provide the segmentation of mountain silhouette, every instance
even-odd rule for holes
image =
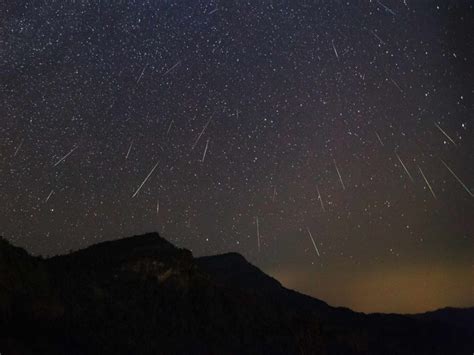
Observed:
[[[177,248],[156,233],[100,243],[66,255],[47,258],[36,257],[0,238],[0,353],[5,354],[382,354],[470,354],[474,348],[473,309],[447,309],[417,315],[369,314],[357,313],[345,308],[332,307],[324,302],[288,289],[250,263],[242,256],[236,253],[196,258],[187,250]]]

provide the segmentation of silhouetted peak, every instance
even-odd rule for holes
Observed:
[[[36,258],[0,238],[0,328],[5,330],[0,338],[0,349],[7,349],[6,353],[80,354],[84,353],[121,354],[129,353],[152,354],[174,353],[219,354],[223,353],[282,354],[318,353],[345,354],[443,354],[468,353],[473,347],[471,326],[473,313],[449,309],[418,316],[384,315],[365,315],[331,307],[321,301],[284,288],[280,283],[251,264],[239,253],[231,253],[194,259],[188,250],[177,248],[154,232],[138,236],[105,242],[65,255],[48,259]],[[13,352],[5,345],[4,338],[13,340]]]
[[[207,272],[212,275],[215,281],[230,286],[250,290],[257,290],[280,289],[282,286],[277,280],[267,275],[257,267],[248,262],[245,257],[238,253],[232,252],[213,256],[208,256],[197,258],[196,260],[199,266]]]
[[[157,232],[140,235],[107,241],[96,244],[85,249],[86,250],[90,248],[128,248],[132,249],[146,247],[155,247],[172,249],[176,249],[176,247],[165,239],[161,237]]]
[[[2,236],[0,236],[0,250],[8,249],[12,250],[16,249],[20,250],[22,248],[15,247],[12,243]]]
[[[201,260],[215,260],[215,261],[220,263],[235,264],[250,264],[242,254],[235,252],[227,252],[229,253],[225,253],[211,256],[205,256],[198,258]]]
[[[192,260],[192,256],[191,252],[185,249],[179,249],[156,233],[150,233],[141,235],[103,242],[69,254],[55,257],[49,260],[50,263],[65,263],[69,265],[75,265],[84,268],[90,268],[110,266],[117,266],[126,263],[135,263],[140,260],[141,264],[151,262],[152,263],[157,260],[167,262],[173,261],[173,265],[178,260],[187,261]]]
[[[463,328],[468,330],[473,338],[474,336],[474,307],[464,308],[460,308],[446,307],[444,308],[419,314],[413,315],[411,316],[420,319],[443,322],[452,326]]]
[[[15,246],[11,242],[4,238],[5,237],[0,236],[0,258],[1,258],[0,262],[5,262],[11,258],[30,258],[35,259],[26,252],[23,248]]]

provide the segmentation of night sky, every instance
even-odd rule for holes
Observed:
[[[358,311],[417,312],[448,306],[474,306],[474,126],[474,6],[472,1],[393,0],[365,1],[84,1],[5,1],[0,7],[0,235],[34,254],[55,255],[103,241],[154,231],[198,256],[236,251],[287,286],[320,298],[333,305],[350,307]]]

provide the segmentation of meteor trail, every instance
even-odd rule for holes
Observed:
[[[319,258],[320,256],[320,254],[316,244],[311,233],[310,229],[307,226],[307,231],[314,247],[316,252],[318,256]]]
[[[198,136],[192,147],[192,151],[193,150],[203,134],[208,126],[213,117],[213,115],[211,115],[211,116],[207,122]]]
[[[206,144],[204,152],[202,157],[201,162],[204,162],[204,160],[206,156],[207,150],[208,150],[209,138],[206,142]]]
[[[15,157],[18,153],[23,144],[24,140],[25,139],[22,139],[19,145],[15,151],[13,156]]]
[[[45,200],[45,203],[48,202],[54,191],[55,190],[51,190],[51,191]]]
[[[140,75],[137,80],[136,84],[138,84],[142,78],[147,67],[148,63],[146,64],[145,65]]]
[[[345,188],[341,175],[337,166],[336,161],[337,160],[333,159],[334,164],[338,175],[339,177],[340,182],[343,188],[344,191],[345,189]]]
[[[405,171],[407,175],[412,182],[414,182],[414,180],[412,176],[411,175],[403,162],[399,156],[398,153],[395,152],[395,154],[397,157],[397,158]]]
[[[339,60],[338,52],[337,52],[334,42],[334,40],[332,40],[332,45],[336,58]]]
[[[129,148],[126,155],[125,159],[128,159],[130,153],[132,148],[133,142],[133,140],[130,144]]]
[[[377,135],[378,140],[383,148],[384,145],[382,141],[381,138],[377,132],[375,130],[376,137]]]
[[[216,6],[216,8],[209,12],[208,15],[210,15],[216,12],[217,10],[218,12],[218,8]]]
[[[55,167],[63,161],[70,155],[79,147],[77,146],[76,146],[64,156],[55,163],[54,166]]]
[[[167,136],[168,135],[170,131],[173,124],[174,120],[171,120],[171,121],[168,128],[167,132]]]
[[[396,16],[396,13],[388,7],[379,1],[377,0],[377,4],[378,3],[384,8],[385,8],[386,11],[390,13],[394,16]]]
[[[456,145],[455,141],[439,126],[436,122],[434,123],[435,125],[443,134],[444,135],[455,145]]]
[[[163,74],[163,76],[167,75],[169,73],[182,62],[180,61],[179,61],[175,64]]]
[[[381,42],[381,44],[385,45],[386,44],[374,31],[370,31],[373,35],[375,37]]]
[[[418,168],[426,184],[429,188],[431,192],[431,193],[436,200],[436,196],[430,184],[424,174],[421,168],[418,165]]]
[[[323,202],[319,189],[318,185],[316,185],[317,192],[318,194],[318,198],[319,200],[323,211],[325,212],[325,208]]]
[[[403,91],[399,85],[394,79],[390,78],[391,82],[398,88],[401,93],[403,93]]]
[[[158,163],[156,163],[156,164],[149,173],[138,188],[132,196],[133,199],[139,192],[143,186],[152,174],[158,165]]]
[[[450,172],[456,179],[467,192],[471,197],[474,197],[474,195],[470,190],[461,180],[454,172],[444,161],[440,159],[443,164]]]

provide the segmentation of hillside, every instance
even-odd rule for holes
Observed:
[[[472,319],[472,310],[456,310],[456,317],[464,322],[451,322],[449,316],[440,317],[389,315],[367,315],[340,308],[334,308],[321,301],[285,288],[277,281],[246,261],[244,257],[234,253],[194,259],[190,251],[177,248],[156,234],[149,234],[98,244],[69,254],[46,259],[33,257],[4,240],[0,240],[0,329],[0,347],[2,354],[247,354],[464,354],[473,350],[472,329],[462,326]]]

